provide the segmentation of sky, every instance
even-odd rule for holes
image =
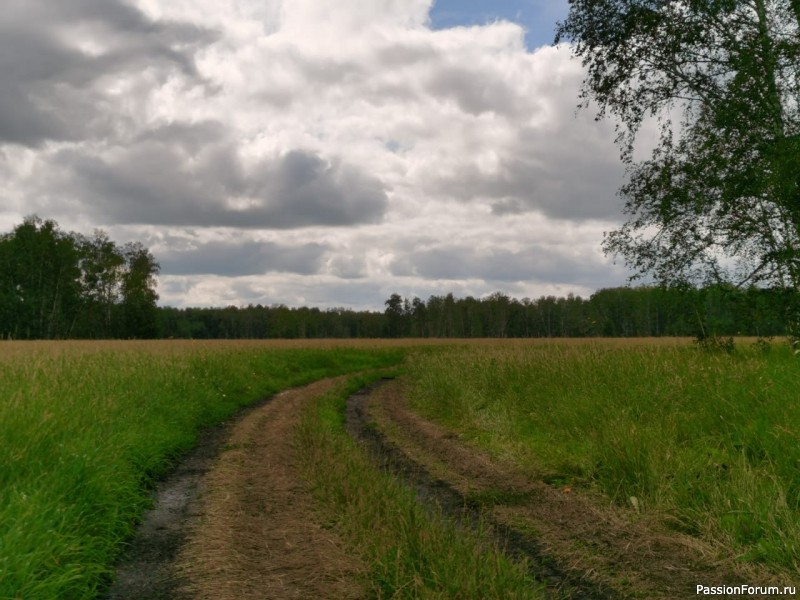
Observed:
[[[426,299],[431,294],[481,297],[499,290],[517,298],[574,293],[586,297],[599,288],[623,285],[628,274],[599,248],[604,234],[622,223],[621,201],[616,194],[624,175],[611,122],[595,122],[593,110],[576,110],[583,69],[568,45],[551,47],[556,21],[566,16],[567,0],[337,0],[68,0],[7,0],[0,28],[0,231],[9,231],[29,213],[56,220],[64,230],[90,234],[100,228],[118,242],[142,241],[160,262],[159,304],[183,307],[257,304],[380,309],[391,293]]]

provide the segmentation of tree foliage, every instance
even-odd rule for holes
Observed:
[[[63,232],[55,221],[30,216],[8,234],[0,236],[0,336],[17,339],[94,338],[111,338],[156,337],[158,333],[155,284],[159,266],[151,253],[139,243],[132,243],[119,247],[105,232],[97,231],[90,237]]]
[[[800,271],[800,0],[570,0],[570,14],[558,27],[556,41],[569,40],[588,71],[581,91],[584,102],[596,101],[600,117],[611,116],[618,124],[618,142],[628,167],[628,180],[621,190],[628,222],[605,238],[606,252],[621,255],[638,275],[651,274],[661,283],[696,281],[729,281],[741,286],[757,284],[799,288]],[[634,161],[637,138],[648,118],[660,124],[660,135],[649,159]]]

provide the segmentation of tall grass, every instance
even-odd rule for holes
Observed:
[[[364,385],[365,379],[355,379],[346,387],[332,392],[321,398],[304,413],[297,435],[302,467],[312,486],[323,519],[338,530],[370,566],[369,576],[373,594],[379,598],[543,598],[542,586],[529,578],[522,565],[514,564],[484,536],[461,528],[424,508],[417,502],[413,491],[390,476],[377,470],[372,462],[343,430],[343,413],[346,395]]]
[[[594,486],[618,503],[640,510],[664,513],[676,527],[729,548],[746,560],[760,561],[777,568],[798,569],[800,553],[800,364],[786,347],[742,348],[733,354],[700,352],[697,348],[593,343],[578,344],[472,346],[410,359],[411,399],[417,410],[450,427],[500,457],[508,459],[548,481]]]
[[[148,502],[148,489],[178,455],[192,446],[200,428],[224,420],[240,407],[279,390],[327,376],[396,363],[402,357],[398,350],[320,349],[268,349],[252,345],[211,344],[199,345],[163,343],[119,345],[0,345],[0,491],[0,598],[93,598],[110,580],[112,564]]]

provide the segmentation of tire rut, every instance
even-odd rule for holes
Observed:
[[[392,442],[375,426],[368,412],[367,404],[372,393],[392,380],[388,378],[364,388],[349,397],[346,406],[346,429],[351,436],[365,447],[380,468],[398,477],[413,487],[419,501],[433,509],[437,508],[463,526],[477,528],[479,524],[488,525],[499,547],[514,559],[527,561],[529,572],[534,578],[546,584],[550,596],[554,598],[570,598],[592,600],[616,600],[624,597],[608,586],[582,578],[560,566],[556,558],[548,554],[545,548],[533,538],[516,529],[498,521],[481,508],[480,504],[469,499],[448,482],[433,475],[423,465],[409,457],[404,450]]]

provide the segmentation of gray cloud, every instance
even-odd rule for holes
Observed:
[[[414,66],[431,62],[435,60],[438,56],[437,51],[428,40],[416,39],[418,40],[390,40],[375,49],[374,55],[381,67],[395,69]]]
[[[194,156],[201,152],[207,145],[219,142],[225,139],[226,133],[224,125],[220,121],[207,120],[193,123],[174,122],[140,132],[133,141],[134,143],[149,142],[177,147],[188,154]]]
[[[591,219],[617,220],[621,212],[617,191],[622,181],[623,169],[612,143],[612,132],[606,137],[598,134],[599,129],[610,129],[607,125],[591,123],[585,115],[580,115],[581,125],[564,121],[557,124],[556,131],[543,131],[531,128],[523,129],[515,145],[505,151],[496,170],[485,172],[468,156],[453,172],[443,176],[434,174],[431,180],[431,189],[436,193],[463,201],[488,200],[494,214],[501,215],[538,211],[550,217],[577,221]]]
[[[392,273],[397,276],[418,277],[427,279],[452,280],[480,279],[490,283],[503,284],[526,281],[558,281],[562,283],[588,285],[597,278],[597,264],[589,258],[578,259],[554,248],[543,246],[532,246],[520,251],[512,251],[496,247],[486,251],[479,251],[472,247],[455,245],[438,247],[410,252],[392,263]]]
[[[445,65],[434,70],[431,75],[426,87],[430,93],[436,96],[453,99],[464,112],[474,115],[479,115],[486,112],[493,112],[509,115],[517,115],[523,110],[522,103],[517,100],[517,91],[509,85],[509,81],[486,69],[481,69],[460,65]]]
[[[241,243],[207,243],[195,249],[162,252],[159,257],[163,273],[167,275],[193,275],[210,274],[230,277],[266,274],[270,272],[284,272],[308,275],[317,273],[321,265],[323,256],[328,249],[325,245],[313,243],[295,246],[264,242],[249,241]]]
[[[338,160],[327,161],[312,152],[297,149],[245,168],[239,157],[236,145],[227,138],[224,128],[217,122],[205,122],[196,124],[173,124],[141,134],[126,148],[110,148],[102,157],[71,149],[60,152],[53,161],[61,168],[63,180],[58,186],[61,192],[66,189],[79,201],[111,222],[131,224],[222,226],[243,228],[288,229],[309,226],[341,226],[380,222],[386,210],[388,201],[383,183]]]
[[[312,225],[347,225],[378,222],[382,218],[387,206],[387,197],[383,184],[377,179],[366,175],[354,168],[337,162],[328,163],[315,154],[294,150],[273,162],[264,165],[248,187],[250,194],[266,200],[263,215],[273,227],[288,228]]]
[[[141,74],[146,68],[151,75],[165,77],[175,70],[191,78],[199,79],[193,57],[197,49],[213,41],[215,34],[185,23],[153,22],[137,9],[119,0],[76,0],[68,2],[47,2],[43,0],[10,0],[3,6],[3,18],[0,22],[0,123],[0,141],[33,147],[47,140],[74,141],[97,136],[103,137],[113,132],[123,118],[117,114],[117,101],[101,86],[105,78]],[[80,45],[89,43],[91,51]]]
[[[356,254],[344,252],[338,252],[331,257],[328,265],[329,271],[331,274],[343,279],[352,280],[364,278],[368,275],[366,261],[363,254]]]

